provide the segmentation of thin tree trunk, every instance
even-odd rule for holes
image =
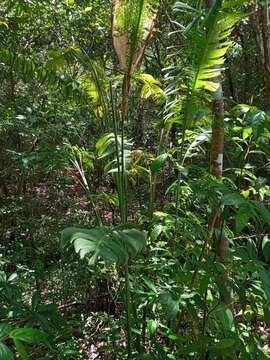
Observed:
[[[224,143],[224,104],[222,82],[221,76],[213,80],[219,84],[218,88],[213,94],[212,108],[213,112],[212,133],[212,137],[210,153],[210,162],[211,174],[217,178],[221,178],[223,174],[223,165]],[[223,226],[222,222],[220,219],[220,214],[215,210],[212,216],[216,216],[215,227],[218,231],[219,235],[216,244],[216,255],[222,260],[228,255],[229,251],[229,245],[228,241],[224,235],[222,230]],[[225,304],[229,305],[231,300],[230,297],[230,292],[228,289],[228,294],[222,297]],[[214,6],[217,0],[208,0],[208,5]],[[225,277],[223,281],[226,281]]]
[[[213,112],[212,132],[212,136],[210,154],[210,162],[211,174],[216,177],[221,178],[223,174],[223,166],[224,144],[224,105],[223,92],[222,81],[221,77],[219,77],[213,80],[219,84],[218,88],[213,94],[212,108]],[[220,210],[214,210],[210,222],[215,216],[214,227],[219,235],[216,241],[216,256],[222,260],[228,255],[229,251],[229,245],[228,241],[224,235],[223,230],[223,224],[220,218]],[[228,288],[226,295],[221,295],[221,298],[225,305],[229,305],[231,301],[230,291]],[[227,283],[227,273],[221,275],[221,281]],[[211,0],[207,2],[209,5],[214,6],[217,0]],[[223,360],[223,355],[218,355],[216,360]]]
[[[211,171],[212,175],[218,177],[222,177],[223,169],[223,163],[224,141],[224,110],[223,91],[220,77],[215,81],[219,83],[219,87],[213,95],[213,103],[212,101],[214,119],[212,125],[212,138],[210,154],[210,159]]]
[[[269,6],[267,3],[263,5],[256,4],[255,10],[250,17],[250,23],[257,48],[258,56],[258,61],[260,65],[263,75],[263,79],[264,95],[266,104],[270,104],[270,17]]]
[[[223,164],[224,142],[224,109],[223,92],[221,80],[219,77],[216,81],[219,82],[219,87],[217,91],[213,94],[213,115],[214,117],[212,125],[212,137],[210,155],[211,174],[217,178],[221,178],[223,173]],[[227,256],[229,252],[229,245],[228,241],[222,233],[222,224],[220,220],[220,216],[219,215],[215,225],[218,230],[219,228],[220,235],[217,240],[216,245],[216,256],[223,258]]]
[[[212,137],[210,153],[210,164],[211,174],[217,178],[221,178],[223,173],[223,164],[224,142],[224,102],[223,95],[222,80],[220,76],[212,80],[219,84],[218,88],[213,94],[212,109],[214,118],[212,124]],[[224,236],[220,236],[216,248],[217,256],[224,257],[228,252],[228,246],[227,241]],[[206,5],[210,8],[214,6],[217,0],[206,0]],[[216,223],[216,227],[220,229],[220,222],[219,219]]]

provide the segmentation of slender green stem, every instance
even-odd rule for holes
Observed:
[[[150,173],[150,192],[149,209],[149,221],[151,222],[153,216],[154,208],[155,196],[155,192],[156,176],[152,176],[151,171]]]
[[[128,208],[127,201],[127,183],[125,158],[124,137],[124,133],[125,125],[128,121],[128,103],[130,88],[130,76],[129,72],[126,72],[124,76],[122,88],[122,106],[121,129],[121,179],[122,185],[123,207],[123,214],[122,223],[126,225],[127,219],[127,212]]]
[[[122,201],[121,208],[121,217],[122,223],[124,226],[127,222],[127,181],[125,165],[124,140],[124,130],[125,124],[128,119],[128,102],[130,82],[130,78],[129,73],[125,73],[122,88],[122,106],[121,129],[121,182]],[[130,292],[129,273],[128,262],[125,267],[125,287],[126,309],[126,320],[127,340],[127,344],[128,358],[131,358],[131,316],[130,306],[131,308],[130,299]]]
[[[99,226],[102,226],[103,225],[102,222],[100,215],[97,209],[96,204],[92,198],[92,197],[90,193],[88,193],[88,197],[92,207],[95,214],[96,219]]]
[[[121,124],[121,149],[119,149],[118,139],[117,124],[114,102],[113,95],[112,86],[110,83],[110,92],[112,108],[112,113],[114,130],[116,151],[117,157],[117,166],[118,170],[117,177],[118,188],[119,202],[120,211],[122,224],[126,224],[127,220],[127,212],[126,189],[127,189],[126,184],[125,164],[124,143],[124,128],[125,120],[127,116],[127,109],[122,113]],[[131,358],[131,321],[130,317],[131,313],[130,306],[131,308],[130,299],[130,293],[129,274],[128,263],[127,263],[124,270],[125,276],[125,291],[126,313],[127,344],[128,358]],[[127,79],[124,79],[123,86],[123,96],[125,93],[125,87],[129,85],[126,84]],[[123,104],[128,101],[128,98],[123,99]],[[125,108],[125,105],[122,106]]]
[[[154,209],[156,196],[156,187],[157,175],[152,176],[151,171],[150,173],[150,192],[149,211],[149,221],[151,221],[153,216]],[[159,142],[156,156],[159,156],[161,153],[162,148],[164,141],[164,129],[163,127],[160,131]]]
[[[176,212],[178,215],[178,212],[180,204],[180,193],[181,173],[180,169],[178,169],[177,187],[176,192]],[[184,127],[182,138],[182,142],[180,150],[180,152],[178,152],[177,161],[178,159],[178,164],[181,166],[183,166],[183,158],[184,146],[186,131],[186,127]]]
[[[121,129],[121,189],[122,193],[121,216],[122,223],[124,226],[127,222],[128,205],[127,200],[127,179],[125,166],[124,139],[124,131],[125,125],[128,121],[128,104],[130,89],[130,78],[132,67],[133,60],[137,45],[139,33],[139,29],[143,12],[144,0],[140,0],[137,19],[130,36],[131,40],[129,60],[128,66],[124,76],[122,87],[122,106]],[[129,273],[128,264],[126,264],[125,269],[125,281],[126,303],[126,318],[127,336],[127,340],[128,358],[131,358],[131,336],[130,301],[130,294]]]
[[[130,294],[130,290],[129,273],[128,264],[126,264],[125,267],[125,281],[126,307],[126,319],[127,339],[127,343],[128,359],[132,358],[131,357],[131,311]]]
[[[113,126],[114,130],[115,142],[116,149],[117,165],[117,170],[118,170],[116,178],[117,178],[117,188],[119,200],[119,205],[121,217],[121,219],[124,219],[124,215],[123,210],[124,206],[123,201],[123,189],[121,177],[121,154],[119,150],[118,134],[117,125],[117,118],[115,108],[115,104],[113,94],[112,83],[110,83],[110,94],[112,110]]]

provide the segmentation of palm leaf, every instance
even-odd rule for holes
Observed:
[[[108,112],[108,105],[106,91],[106,84],[104,72],[104,69],[101,67],[89,57],[87,53],[78,48],[74,46],[70,46],[66,49],[63,49],[51,51],[47,54],[51,57],[46,63],[46,67],[54,69],[62,70],[64,66],[78,64],[83,70],[83,74],[79,77],[78,81],[81,87],[85,92],[90,99],[95,108],[95,113],[98,118],[105,116],[108,120],[109,117]]]
[[[241,16],[236,13],[229,13],[224,11],[219,0],[216,5],[212,9],[205,23],[203,24],[204,32],[193,34],[193,38],[196,51],[195,56],[195,61],[192,79],[189,85],[189,94],[187,98],[185,109],[185,119],[186,127],[190,126],[192,122],[192,118],[194,114],[194,105],[196,102],[196,98],[202,89],[212,92],[216,91],[219,87],[219,83],[214,81],[221,74],[225,60],[225,55],[232,43],[228,38],[232,31],[234,26]]]
[[[45,83],[51,87],[60,90],[65,98],[72,98],[81,103],[83,101],[87,102],[89,98],[88,94],[78,80],[74,79],[61,69],[59,72],[60,68],[53,67],[51,63],[43,62],[38,62],[36,59],[29,57],[16,53],[11,50],[3,47],[0,51],[0,61],[16,72],[16,74],[26,80],[31,80],[35,79],[42,84]]]
[[[71,46],[64,50],[56,50],[48,52],[49,59],[44,62],[40,62],[33,58],[18,54],[9,49],[5,48],[0,49],[0,61],[8,66],[26,80],[30,80],[35,79],[41,83],[45,83],[53,88],[59,89],[65,98],[73,98],[78,102],[87,102],[91,101],[95,115],[100,118],[104,115],[108,118],[108,109],[107,96],[105,92],[105,86],[104,73],[101,67],[91,60],[88,55],[84,53],[78,48]],[[84,71],[83,75],[76,78],[71,77],[66,71],[67,65],[73,65],[78,64]]]
[[[67,248],[73,245],[76,253],[79,253],[81,259],[88,258],[90,266],[94,264],[101,258],[108,264],[115,263],[121,265],[126,264],[131,257],[133,257],[142,250],[146,243],[147,239],[145,233],[135,229],[127,229],[121,230],[102,227],[90,229],[72,228],[74,227],[65,229],[62,233],[61,240],[62,247]]]

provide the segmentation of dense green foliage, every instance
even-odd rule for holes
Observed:
[[[184,2],[168,0],[116,0],[111,2],[99,0],[1,0],[0,8],[0,360],[85,359],[232,359],[253,360],[270,358],[270,88],[270,9],[267,1],[239,0],[192,0]]]

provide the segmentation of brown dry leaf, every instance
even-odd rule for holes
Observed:
[[[113,20],[112,25],[113,43],[118,59],[119,63],[119,67],[121,71],[125,71],[127,69],[129,48],[129,42],[128,33],[120,34],[117,28],[116,21],[116,14],[118,9],[120,5],[120,0],[113,0],[112,4],[113,6]],[[144,29],[143,36],[140,42],[140,46],[137,50],[134,57],[132,64],[132,71],[136,72],[139,71],[143,58],[147,46],[148,46],[155,24],[159,17],[160,13],[160,7],[158,7],[156,11],[151,18],[146,18],[143,25]]]

